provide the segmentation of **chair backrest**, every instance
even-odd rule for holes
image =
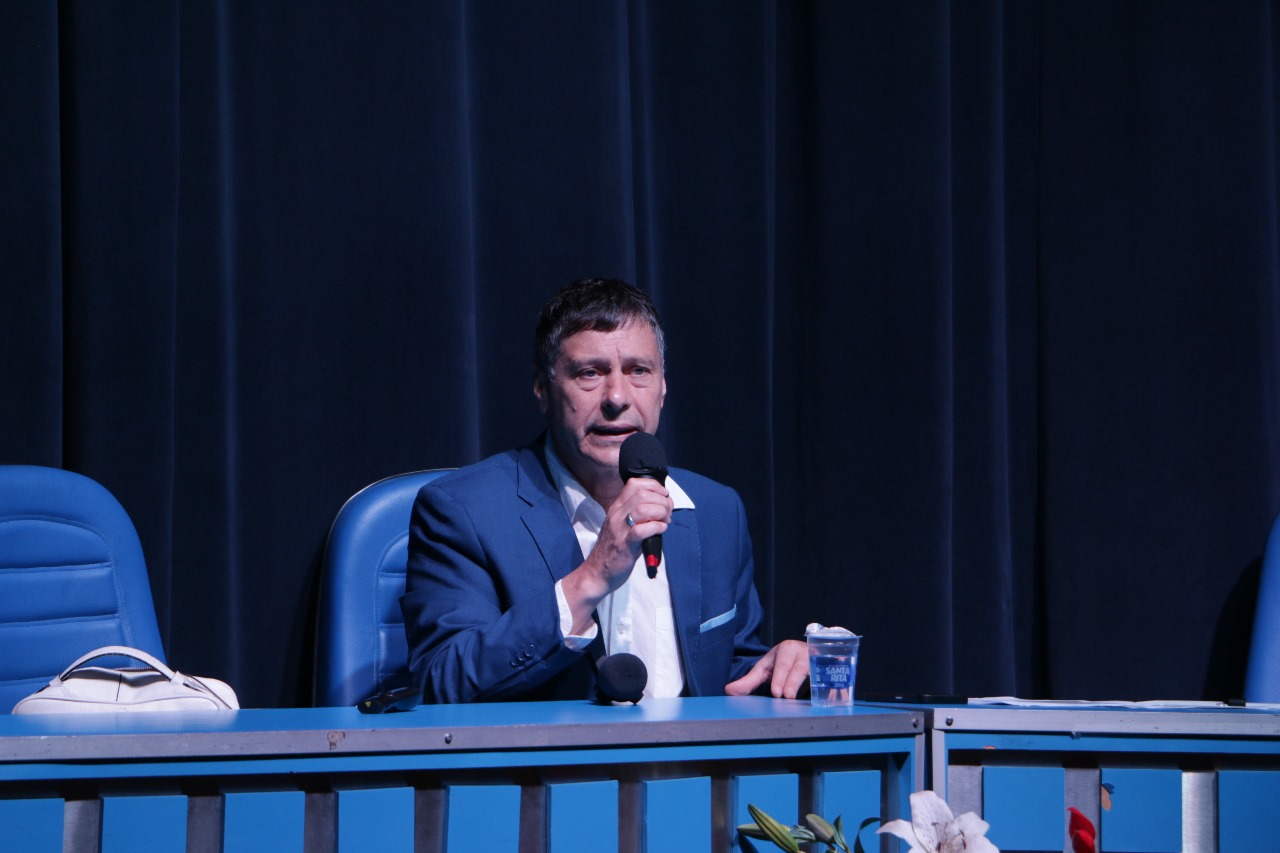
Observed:
[[[414,500],[421,486],[453,469],[442,469],[401,474],[371,484],[349,499],[339,511],[330,530],[324,558],[317,633],[314,701],[317,706],[352,706],[376,692],[409,684],[407,640],[399,600],[405,589],[409,522]]]
[[[1280,513],[1273,521],[1264,554],[1251,643],[1244,698],[1249,702],[1280,703]]]
[[[86,652],[106,645],[124,645],[140,649],[165,660],[143,553],[134,527],[124,508],[103,486],[84,476],[56,468],[0,464],[0,713],[8,713],[17,701],[41,687]]]

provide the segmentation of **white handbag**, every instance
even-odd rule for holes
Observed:
[[[122,646],[106,646],[87,653],[38,691],[20,700],[12,710],[12,714],[50,714],[112,712],[146,712],[202,710],[237,710],[239,706],[234,690],[221,680],[185,675],[169,668],[153,656],[141,650]],[[109,656],[127,657],[146,664],[146,668],[114,668],[86,666],[90,661]]]

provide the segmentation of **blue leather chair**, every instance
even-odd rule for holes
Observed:
[[[1273,521],[1264,554],[1251,643],[1244,699],[1249,702],[1280,703],[1280,513]]]
[[[376,692],[409,685],[408,649],[399,601],[406,584],[408,527],[414,498],[423,485],[453,469],[440,469],[401,474],[371,484],[349,499],[339,512],[331,528],[325,552],[318,621],[314,697],[316,706],[353,706]]]
[[[133,524],[122,506],[103,486],[85,476],[59,469],[35,466],[0,465],[0,712],[7,714],[18,700],[36,691],[84,653],[105,645],[127,645],[165,659],[142,549]]]

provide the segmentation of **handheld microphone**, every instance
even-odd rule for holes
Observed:
[[[600,704],[611,704],[615,702],[625,702],[638,703],[642,697],[647,681],[647,669],[643,661],[632,653],[618,653],[600,658],[597,662],[596,702]]]
[[[668,473],[667,464],[664,450],[656,437],[649,433],[637,432],[625,439],[620,448],[619,455],[619,464],[620,474],[624,482],[634,477],[648,477],[664,484]],[[650,579],[656,578],[658,565],[661,561],[662,545],[662,535],[654,535],[642,540],[642,550],[647,574]]]

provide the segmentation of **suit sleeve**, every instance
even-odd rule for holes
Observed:
[[[409,644],[409,664],[414,683],[422,688],[425,702],[450,703],[524,698],[581,658],[583,653],[565,648],[560,632],[553,584],[547,574],[545,583],[528,584],[527,577],[545,574],[545,566],[503,567],[491,564],[487,546],[466,506],[435,484],[427,484],[416,498],[410,523],[406,592],[401,601]],[[523,582],[516,582],[510,573],[524,568]]]

